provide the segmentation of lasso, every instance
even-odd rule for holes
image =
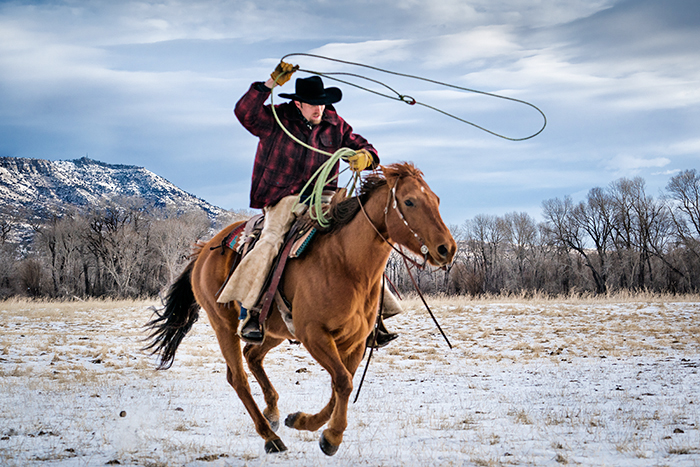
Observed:
[[[534,109],[542,116],[543,122],[541,128],[529,136],[518,138],[509,137],[495,132],[430,105],[418,101],[414,98],[400,93],[380,81],[357,74],[340,72],[326,73],[304,69],[297,70],[304,72],[325,77],[383,97],[404,102],[410,105],[419,105],[428,108],[500,138],[511,141],[526,141],[538,135],[545,129],[547,122],[544,112],[534,105],[526,101],[510,97],[459,86],[413,75],[396,72],[364,64],[307,53],[292,53],[284,56],[281,61],[294,56],[305,56],[365,68],[384,73],[423,81],[442,86],[510,101],[526,105]],[[281,122],[276,112],[273,100],[273,95],[271,92],[271,107],[274,118],[286,134],[296,142],[306,148],[330,157],[313,175],[303,188],[302,193],[305,193],[309,186],[313,183],[311,194],[304,202],[309,204],[311,217],[323,227],[327,227],[330,223],[324,215],[322,201],[322,193],[325,186],[338,176],[332,176],[333,168],[340,159],[346,159],[355,154],[354,150],[347,148],[342,148],[332,154],[304,143],[288,131]],[[337,78],[337,75],[351,76],[366,80],[382,86],[393,93],[393,95],[383,93]],[[348,184],[352,183],[352,188],[347,194],[351,195],[359,178],[359,173],[355,173]],[[275,87],[277,82],[282,75],[275,80]]]

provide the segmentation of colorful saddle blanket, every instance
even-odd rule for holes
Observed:
[[[264,216],[260,214],[233,229],[224,239],[221,245],[235,251],[243,257],[252,249],[259,238],[261,232],[264,224]],[[303,220],[298,220],[296,224],[289,230],[295,234],[285,239],[285,246],[289,241],[293,242],[289,255],[290,258],[296,258],[301,256],[306,250],[317,232],[316,228],[307,226]],[[286,250],[283,244],[282,251]]]

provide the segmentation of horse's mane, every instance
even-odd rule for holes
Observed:
[[[326,232],[333,232],[348,224],[357,214],[360,210],[360,203],[364,205],[372,194],[378,189],[386,185],[389,180],[395,181],[404,177],[411,176],[421,178],[424,174],[411,163],[407,162],[396,163],[385,166],[380,166],[382,171],[374,171],[365,176],[357,196],[348,198],[332,206],[330,211],[331,223],[329,227],[325,228],[316,227],[319,231]]]

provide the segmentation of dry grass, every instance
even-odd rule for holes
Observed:
[[[618,291],[605,294],[581,293],[573,293],[566,295],[554,295],[525,292],[518,294],[503,294],[499,295],[485,294],[478,296],[460,296],[439,294],[426,297],[428,304],[432,307],[446,306],[458,304],[478,304],[501,303],[536,304],[550,303],[583,304],[657,303],[700,302],[700,294],[674,294],[647,292]],[[411,306],[423,306],[422,301],[415,293],[409,293],[402,297],[402,303]]]
[[[692,312],[678,318],[676,307],[665,305],[683,303],[693,304],[700,302],[700,295],[677,296],[650,294],[622,294],[603,296],[576,296],[560,298],[540,297],[485,297],[472,300],[461,297],[431,297],[428,302],[449,338],[470,347],[470,357],[478,359],[532,359],[549,358],[555,361],[573,357],[608,358],[647,355],[664,355],[670,350],[679,350],[693,356],[700,348],[700,322]],[[436,329],[420,300],[410,296],[402,303],[405,309],[424,317],[425,326],[421,326],[421,332],[432,334]],[[412,355],[421,355],[417,349]]]

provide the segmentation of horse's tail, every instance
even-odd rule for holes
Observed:
[[[152,331],[148,338],[153,340],[143,350],[152,350],[151,354],[158,354],[160,358],[158,369],[169,369],[173,363],[176,351],[182,340],[199,317],[199,306],[194,295],[191,283],[191,276],[195,261],[193,259],[179,277],[169,288],[164,307],[160,309],[152,308],[156,316],[144,326]]]

